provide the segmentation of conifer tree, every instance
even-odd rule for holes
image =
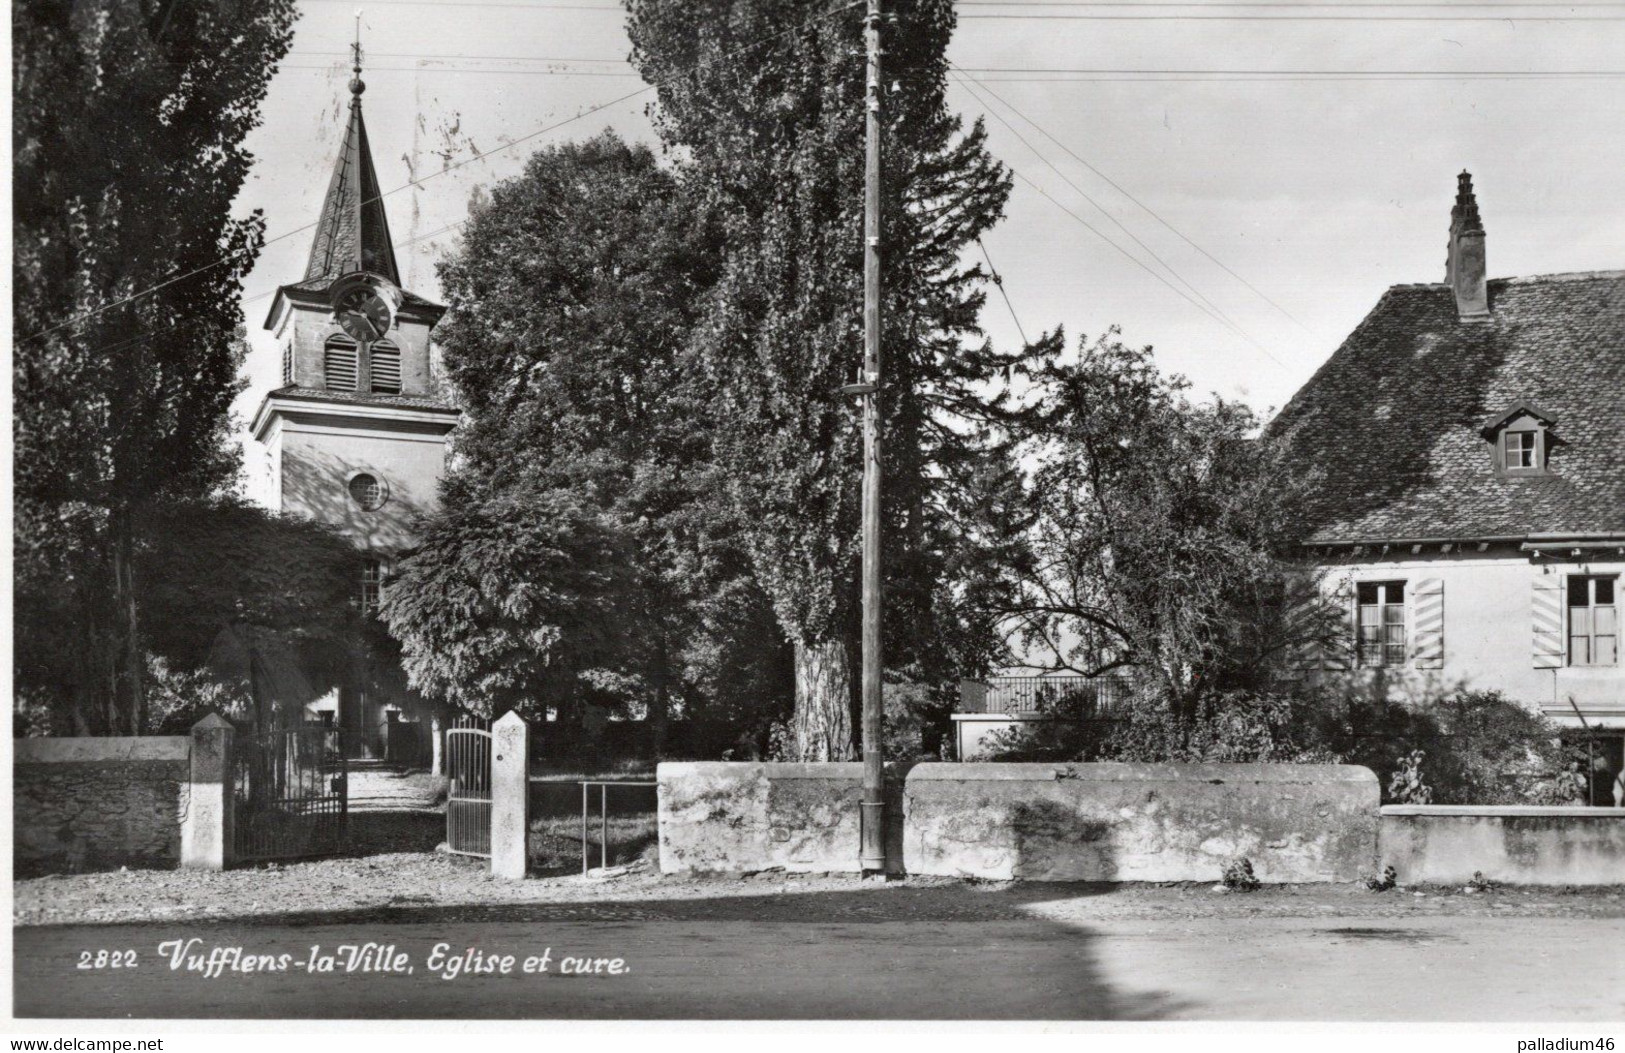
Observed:
[[[229,485],[236,466],[229,439],[229,406],[238,389],[241,278],[252,265],[264,235],[261,216],[233,217],[232,205],[252,162],[243,140],[257,123],[270,77],[291,43],[294,0],[36,0],[13,8],[14,283],[17,539],[20,586],[56,590],[49,600],[74,643],[74,669],[66,683],[19,685],[52,695],[80,733],[140,733],[144,666],[135,571],[136,523],[146,509],[168,498],[200,498]]]

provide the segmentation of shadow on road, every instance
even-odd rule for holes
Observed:
[[[1189,1008],[1161,993],[1121,990],[1103,976],[1090,928],[1035,919],[1023,905],[1091,891],[1071,884],[1054,888],[901,888],[706,896],[684,899],[629,897],[557,904],[386,907],[271,915],[211,923],[40,927],[16,929],[15,1005],[18,1016],[207,1018],[760,1019],[1029,1019],[1158,1020]],[[413,975],[313,974],[301,968],[208,979],[159,957],[160,943],[196,939],[196,950],[240,946],[245,954],[309,958],[313,950],[369,941],[393,946],[417,965]],[[550,949],[557,962],[565,956],[619,958],[628,966],[625,976],[469,975],[445,980],[426,967],[438,945],[444,954],[535,955]],[[140,955],[140,969],[115,975],[75,969],[80,948],[131,947]]]

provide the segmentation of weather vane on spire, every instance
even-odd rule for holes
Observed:
[[[366,87],[362,79],[361,10],[356,11],[356,36],[352,48],[355,75],[350,84],[352,95],[350,129],[345,138],[345,154],[334,177],[334,187],[350,192],[344,206],[354,217],[349,245],[353,252],[339,265],[347,270],[335,279],[327,292],[335,323],[364,347],[384,337],[394,325],[402,300],[396,269],[377,189],[376,175],[372,171],[361,115],[360,98]],[[375,209],[373,223],[368,224],[369,207]]]
[[[358,8],[355,13],[355,39],[351,46],[353,58],[353,68],[354,76],[350,83],[350,90],[359,102],[359,96],[365,91],[365,83],[361,80],[362,64],[361,21],[363,12]]]

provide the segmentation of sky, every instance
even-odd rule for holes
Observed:
[[[1015,312],[991,294],[982,323],[1000,345],[1064,324],[1071,343],[1118,325],[1128,343],[1152,345],[1162,368],[1188,376],[1197,391],[1245,401],[1263,413],[1283,405],[1392,285],[1443,280],[1446,238],[1458,171],[1474,174],[1492,278],[1625,267],[1625,4],[1597,0],[1373,5],[1368,0],[1243,6],[1224,0],[1184,4],[964,2],[949,58],[974,85],[951,85],[948,103],[969,120],[986,114],[992,151],[1017,174],[1005,220],[983,239]],[[407,289],[436,300],[434,261],[455,250],[471,193],[516,174],[536,148],[613,130],[653,144],[647,109],[654,95],[629,71],[623,14],[606,0],[303,0],[292,51],[274,80],[249,147],[258,157],[238,208],[264,210],[270,241],[244,286],[252,349],[237,413],[245,422],[279,378],[279,354],[261,327],[275,287],[300,279],[345,117],[356,12],[361,11],[368,130]],[[267,461],[243,429],[248,494],[267,501]]]

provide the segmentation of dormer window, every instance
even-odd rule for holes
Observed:
[[[1549,430],[1554,421],[1551,416],[1526,404],[1520,404],[1488,421],[1482,432],[1485,438],[1494,444],[1494,466],[1497,474],[1508,476],[1546,475],[1550,440]]]
[[[1503,432],[1504,459],[1503,464],[1505,471],[1516,472],[1537,470],[1542,466],[1539,456],[1540,434],[1537,430],[1520,430]]]

